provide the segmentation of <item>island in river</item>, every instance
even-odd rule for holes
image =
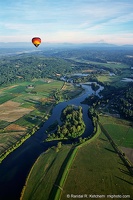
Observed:
[[[50,117],[49,118],[38,131],[27,140],[17,149],[7,156],[7,158],[2,162],[0,166],[1,184],[1,189],[0,193],[2,198],[9,198],[9,196],[17,200],[19,196],[25,181],[27,175],[30,169],[37,158],[42,152],[47,150],[48,148],[57,144],[57,142],[49,142],[43,143],[44,139],[48,136],[44,133],[47,129],[55,120],[56,119],[60,122],[60,115],[63,109],[68,105],[73,105],[82,106],[83,112],[83,119],[86,126],[85,125],[85,130],[83,136],[83,137],[87,137],[87,136],[92,134],[93,130],[93,126],[91,121],[88,117],[88,105],[84,105],[79,102],[82,102],[88,95],[93,93],[91,86],[85,85],[83,85],[84,92],[77,97],[71,100],[60,103],[54,107],[54,108]],[[40,83],[38,87],[38,85],[34,87],[34,88],[39,90],[42,85]],[[5,190],[8,186],[8,193],[5,192]],[[45,108],[46,108],[50,105],[44,104]],[[81,91],[80,87],[76,88],[77,93],[77,89]],[[29,102],[28,103],[28,104],[33,102],[33,100]],[[36,118],[32,120],[35,122]],[[40,82],[43,84],[47,84],[48,83],[44,83]],[[51,87],[50,83],[49,85],[47,86]],[[32,114],[31,112],[31,116],[35,116]],[[72,143],[69,140],[68,143]],[[21,179],[19,178],[21,173]],[[30,94],[30,99],[31,97],[31,92]],[[54,83],[52,82],[51,82],[52,85]],[[43,108],[42,106],[41,104],[41,108]],[[14,173],[11,172],[14,171]],[[46,91],[46,86],[45,89]],[[14,169],[15,166],[15,171]],[[17,190],[16,188],[17,185]]]
[[[109,194],[124,195],[128,199],[132,199],[132,164],[131,153],[133,148],[132,137],[133,132],[132,125],[132,84],[121,81],[124,77],[131,78],[132,71],[131,67],[132,63],[131,59],[126,57],[127,52],[117,50],[87,50],[75,51],[69,50],[62,52],[56,53],[56,57],[60,53],[66,60],[55,58],[44,58],[43,52],[36,56],[23,55],[15,56],[0,60],[1,64],[0,66],[1,72],[0,83],[2,84],[1,91],[1,125],[1,142],[0,150],[3,152],[12,148],[14,151],[5,158],[0,166],[0,181],[1,185],[0,192],[1,198],[10,199],[19,199],[22,188],[25,185],[21,198],[26,199],[66,199],[67,194],[85,194],[88,196],[92,194],[104,194],[105,196]],[[45,130],[57,120],[59,125],[61,125],[60,116],[61,112],[68,104],[73,105],[82,106],[83,112],[83,119],[86,126],[84,134],[77,141],[64,141],[60,142],[57,141],[43,143],[46,138]],[[91,90],[74,99],[74,96],[80,94],[82,89],[77,85],[82,82],[91,82],[89,81],[98,82],[104,86],[104,90],[99,94],[99,98],[94,98],[98,91],[93,92]],[[92,121],[88,117],[88,108],[91,106],[90,110],[93,116],[94,122],[98,122],[97,133],[90,140],[89,136],[93,131]],[[27,133],[30,138],[26,141],[16,150],[14,145],[20,140],[24,141]],[[64,77],[64,73],[67,78],[64,82],[60,80],[60,76]],[[73,82],[77,87],[76,89],[68,82]],[[8,86],[3,86],[3,80]],[[85,100],[86,105],[80,104]],[[50,112],[54,106],[52,116]],[[109,75],[114,72],[115,76]],[[89,86],[85,85],[86,91]],[[31,136],[32,130],[35,134]],[[74,142],[78,143],[76,148]],[[71,76],[73,72],[77,74]],[[15,115],[13,109],[17,111]],[[43,127],[39,130],[40,125]],[[26,176],[28,181],[25,182]],[[108,60],[112,60],[109,64]],[[5,77],[5,73],[9,75]],[[88,98],[88,94],[92,95]],[[72,56],[75,52],[75,57]]]
[[[83,137],[79,138],[78,145],[63,143],[59,142],[53,147],[46,152],[40,155],[41,156],[37,159],[30,172],[22,192],[21,199],[25,200],[30,198],[35,200],[38,196],[40,200],[47,199],[58,199],[65,200],[68,196],[68,194],[83,194],[83,197],[88,197],[94,194],[98,194],[106,199],[109,197],[108,194],[113,194],[109,196],[112,198],[114,193],[116,198],[120,196],[128,199],[132,199],[133,195],[132,187],[133,181],[132,161],[131,157],[125,157],[125,154],[121,145],[130,147],[130,151],[133,147],[132,140],[133,131],[131,123],[122,119],[118,118],[113,114],[109,116],[104,114],[104,109],[102,114],[99,115],[99,109],[101,112],[101,105],[108,106],[108,101],[103,99],[93,98],[93,100],[96,99],[92,104],[92,107],[89,109],[90,115],[94,121],[92,122],[96,123],[94,129],[95,134],[91,137],[88,137],[88,140],[84,140]],[[85,102],[89,104],[90,99],[88,103],[88,98],[87,97]],[[90,94],[90,98],[94,97]]]
[[[56,126],[56,130],[52,133],[48,134],[48,139],[47,137],[46,141],[63,139],[67,139],[76,138],[80,136],[84,133],[85,129],[85,124],[83,120],[82,106],[77,107],[73,105],[74,106],[70,105],[63,109],[63,110],[61,114],[61,118],[62,124],[61,126],[59,125]]]

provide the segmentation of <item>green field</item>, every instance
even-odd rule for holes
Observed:
[[[117,145],[118,144],[120,146],[128,147],[133,148],[133,128],[129,127],[126,127],[121,125],[121,126],[116,124],[112,125],[113,124],[107,124],[105,125],[104,126],[104,127],[109,133]]]
[[[86,63],[90,64],[94,64],[100,67],[103,66],[109,68],[129,68],[129,66],[125,64],[121,63],[112,63],[114,62],[110,63],[103,63],[97,62],[89,61]]]
[[[97,80],[105,84],[107,83],[113,85],[111,86],[121,87],[127,85],[127,82],[121,81],[124,79],[122,78],[129,77],[130,77],[131,73],[131,70],[126,70],[128,71],[124,71],[121,75],[113,76],[108,75],[110,74],[104,74],[98,75],[96,76]]]
[[[98,81],[102,82],[103,83],[110,83],[114,81],[117,81],[118,77],[117,78],[114,76],[110,76],[107,74],[103,75],[98,75],[97,77]]]
[[[6,89],[5,91],[8,95],[8,93],[13,94],[11,93],[16,94],[20,94],[25,92],[25,86],[23,85],[19,85],[13,88]]]
[[[63,82],[61,81],[52,81],[48,83],[39,84],[41,85],[37,84],[33,90],[34,91],[36,91],[38,93],[43,93],[41,92],[46,93],[51,93],[58,89],[61,89],[62,85],[63,87]]]
[[[10,123],[6,121],[0,120],[0,132],[3,132],[3,129],[10,124]]]
[[[47,81],[41,80],[33,80],[35,81],[19,83],[15,85],[11,85],[7,87],[3,88],[5,87],[0,88],[0,96],[1,94],[0,102],[1,108],[0,108],[3,113],[5,117],[5,119],[0,118],[0,154],[12,147],[19,140],[27,133],[25,132],[32,132],[33,127],[42,123],[42,118],[44,122],[48,115],[49,115],[55,101],[53,99],[52,103],[47,97],[51,97],[56,90],[61,90],[62,86],[63,86],[63,82],[59,81],[49,80],[49,84]],[[4,110],[4,104],[2,103],[7,103],[9,100],[12,102],[20,103],[19,104],[20,109],[26,109],[24,108],[33,109],[28,114],[24,114],[21,118],[18,113],[19,109],[17,111],[17,103],[16,106],[12,107],[12,104],[8,103],[8,107],[5,107],[6,111],[5,113]],[[15,125],[18,125],[25,128],[25,131],[17,130],[16,131]],[[12,128],[7,131],[6,128],[12,123],[14,127],[14,131],[13,128]],[[10,115],[14,117],[15,121],[10,121]],[[42,103],[42,98],[46,103],[49,102],[49,104]],[[15,115],[17,115],[17,119],[16,121]],[[29,86],[34,86],[30,88]],[[13,110],[15,112],[12,114]],[[32,90],[34,90],[33,92],[32,94]],[[7,115],[5,114],[7,111]]]
[[[61,200],[63,200],[67,199],[67,194],[87,194],[88,196],[92,194],[99,195],[117,194],[118,195],[130,195],[133,199],[133,180],[129,173],[129,172],[123,163],[114,150],[104,134],[102,133],[99,137],[88,145],[84,146],[78,150],[77,156],[76,157],[72,165],[61,195]]]
[[[0,104],[1,104],[9,100],[11,100],[15,97],[13,96],[15,95],[9,94],[2,93],[2,95],[0,95]]]
[[[133,198],[133,180],[128,170],[121,159],[114,150],[107,138],[102,132],[98,137],[90,143],[88,143],[79,148],[73,161],[72,165],[70,165],[67,178],[62,189],[59,185],[62,175],[62,169],[66,170],[64,169],[68,161],[66,163],[66,157],[70,151],[71,147],[69,146],[65,146],[56,154],[54,147],[45,153],[40,156],[33,167],[29,175],[25,186],[23,192],[23,196],[20,200],[29,200],[27,199],[36,200],[43,200],[45,195],[45,200],[54,199],[56,193],[56,189],[59,189],[61,192],[61,197],[57,199],[66,200],[68,195],[74,194],[79,195],[94,195],[105,195],[105,200],[107,195],[111,194],[120,195],[130,195],[131,198]],[[130,199],[129,196],[125,199]],[[60,167],[64,165],[63,168]]]
[[[35,126],[38,127],[47,120],[49,116],[54,105],[57,103],[55,97],[55,93],[59,90],[59,95],[63,98],[59,100],[63,102],[67,94],[67,97],[72,98],[82,92],[80,88],[78,91],[78,89],[70,84],[71,83],[64,84],[64,82],[51,79],[34,79],[33,81],[18,83],[14,85],[13,84],[6,87],[0,87],[0,107],[2,114],[3,112],[4,120],[1,114],[0,121],[0,154],[1,154],[15,144],[19,140],[27,133],[33,133],[33,129]],[[26,129],[22,132],[21,130],[17,130],[12,128],[7,131],[6,128],[12,124],[14,128],[17,125]],[[18,105],[21,110],[30,109],[29,113],[25,114],[25,110],[21,117],[18,112],[19,112]],[[6,108],[6,113],[5,111]]]
[[[94,72],[95,71],[105,69],[103,70],[106,70],[101,73],[96,75],[97,80],[105,84],[111,84],[116,87],[125,86],[127,83],[123,81],[121,81],[123,78],[130,77],[132,72],[132,71],[129,65],[123,63],[117,62],[107,62],[109,63],[99,62],[91,61],[83,59],[79,59],[75,57],[74,57],[69,60],[73,60],[80,63],[95,65],[93,67]],[[115,74],[116,75],[110,76],[109,71],[112,70],[113,70]],[[82,72],[82,67],[81,70]]]
[[[83,59],[74,58],[74,57],[69,60],[73,60],[77,62],[83,63],[92,64],[96,65],[100,67],[103,66],[109,68],[124,68],[122,69],[127,68],[129,68],[129,66],[125,64],[118,62],[119,63],[115,62],[109,62],[111,63],[107,62],[109,63],[101,62],[92,61]]]
[[[131,123],[127,121],[118,119],[116,118],[110,117],[106,117],[102,116],[101,115],[100,120],[102,123],[107,132],[109,133],[115,143],[119,146],[127,147],[129,148],[133,148],[133,128]]]
[[[67,161],[64,160],[68,157],[67,156],[71,149],[71,144],[70,146],[66,145],[68,146],[62,146],[62,147],[58,153],[56,152],[55,147],[52,148],[41,155],[37,160],[31,170],[27,180],[26,182],[26,186],[23,191],[24,193],[22,198],[20,199],[23,200],[45,200],[49,199],[49,196],[51,192],[55,193],[54,192],[53,188],[55,188],[55,191],[58,187],[58,185],[56,185],[55,181],[58,182],[57,179],[58,175],[61,173],[61,169],[62,165]],[[54,198],[51,193],[51,199],[55,199]]]

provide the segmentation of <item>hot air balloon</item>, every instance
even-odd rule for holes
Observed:
[[[33,39],[32,37],[32,43],[37,47],[40,45],[41,41],[42,40],[38,37],[34,37]]]

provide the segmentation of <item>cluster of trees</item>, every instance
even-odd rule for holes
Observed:
[[[60,150],[62,146],[62,142],[58,142],[56,148],[55,146],[55,151],[58,152],[60,151],[58,150]]]
[[[86,98],[86,99],[81,103],[86,104],[90,106],[93,106],[98,104],[99,97],[95,95],[91,94],[93,95],[91,95],[87,97]]]
[[[93,130],[94,134],[97,130],[96,131],[97,127],[98,115],[98,113],[94,106],[91,106],[88,111],[88,114],[92,121],[94,128],[94,132]]]
[[[92,83],[91,86],[92,88],[95,92],[101,87],[95,83]]]
[[[119,90],[113,86],[105,86],[104,90],[102,92],[102,98],[100,98],[94,95],[92,95],[85,99],[82,103],[88,104],[89,105],[96,109],[98,107],[102,105],[104,105],[110,110],[112,109],[117,111],[122,117],[131,120],[133,120],[133,85],[131,82],[128,86],[128,87],[119,88]]]
[[[75,58],[82,61],[86,60],[98,62],[105,63],[107,63],[107,61],[114,62],[120,62],[125,63],[129,65],[133,66],[133,61],[132,57],[126,56],[128,55],[132,55],[133,49],[131,48],[126,47],[108,46],[107,47],[105,46],[101,47],[97,45],[97,46],[80,47],[76,49],[68,49],[60,51],[56,52],[58,51],[52,53],[51,56],[59,57],[67,59],[70,59]],[[83,66],[83,63],[82,64]]]
[[[100,73],[104,73],[104,71],[101,71],[101,68],[107,71],[113,72],[116,74],[120,74],[122,69],[112,68],[108,67],[104,65],[104,63],[111,62],[119,62],[128,64],[129,66],[133,66],[133,61],[132,57],[126,55],[132,55],[132,51],[130,49],[126,49],[122,50],[114,48],[82,48],[80,49],[71,49],[51,51],[47,53],[47,57],[45,57],[46,52],[43,52],[37,55],[33,53],[28,55],[24,54],[11,56],[1,57],[0,60],[0,69],[1,73],[0,80],[0,85],[4,84],[8,84],[17,82],[30,80],[34,78],[43,78],[47,77],[56,78],[56,74],[66,75],[67,73],[69,74],[73,72],[81,71],[87,69],[93,69],[96,71],[89,72],[90,76],[86,77],[75,77],[75,82],[90,81],[96,81],[96,75]],[[85,61],[91,61],[103,63],[103,66],[99,67],[96,63],[88,63]],[[76,58],[76,61],[71,59]]]
[[[103,95],[102,99],[99,99],[97,103],[99,104],[103,103],[107,104],[108,102],[108,108],[111,108],[117,111],[122,117],[127,119],[129,120],[133,120],[133,88],[133,84],[131,83],[129,83],[127,87],[122,87],[118,89],[114,87],[110,86],[106,86],[104,91],[102,91],[102,95]]]
[[[117,102],[115,105],[116,109],[118,109],[120,113],[123,117],[128,119],[133,120],[133,85],[129,87],[124,90],[121,91],[121,94],[118,102],[118,99]]]
[[[58,125],[56,130],[55,133],[51,134],[48,135],[48,139],[56,139],[71,138],[75,138],[83,134],[85,130],[85,126],[84,122],[82,118],[82,108],[81,106],[77,107],[72,106],[68,106],[62,111],[61,118],[62,122],[63,122],[61,126]]]
[[[59,58],[47,58],[43,56],[44,57],[37,55],[39,56],[31,55],[17,55],[17,56],[1,58],[0,61],[0,70],[1,74],[0,79],[0,85],[16,83],[16,82],[27,81],[31,80],[34,78],[44,78],[48,77],[53,78],[57,78],[56,74],[60,74],[63,75],[72,71],[71,65],[69,62]]]
[[[71,77],[73,78],[73,82],[75,83],[79,83],[83,82],[81,83],[86,82],[98,82],[97,77],[96,79],[96,74],[99,72],[97,72],[94,74],[93,72],[91,73],[87,76],[81,77],[82,76],[78,77],[77,76],[75,77]]]

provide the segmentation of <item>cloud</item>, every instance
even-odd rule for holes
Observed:
[[[49,42],[62,42],[67,41],[65,42],[84,43],[91,43],[93,42],[102,41],[110,43],[123,44],[127,43],[128,44],[133,44],[133,35],[132,33],[122,34],[103,34],[89,34],[83,31],[60,31],[62,32],[57,32],[53,34],[45,35],[46,41]]]
[[[125,44],[133,44],[133,33],[129,33],[123,34],[124,33],[118,34],[102,34],[92,33],[94,34],[89,33],[89,34],[83,31],[59,31],[55,32],[47,33],[42,33],[33,35],[33,33],[25,34],[21,35],[17,34],[15,36],[13,35],[1,36],[0,39],[1,42],[6,42],[4,41],[13,42],[26,42],[24,41],[30,42],[32,37],[36,36],[34,35],[41,37],[44,44],[48,42],[52,43],[52,42],[56,43],[57,42],[62,42],[81,43],[91,43],[99,41],[104,41],[108,43]]]
[[[104,39],[104,37],[108,40],[113,37],[112,41],[116,40],[115,39],[114,34],[117,38],[119,34],[127,34],[127,40],[129,41],[128,35],[133,31],[132,25],[133,17],[133,6],[132,1],[128,0],[127,1],[123,0],[66,0],[19,0],[15,1],[5,0],[0,2],[1,11],[0,14],[0,34],[3,39],[5,34],[7,40],[11,38],[17,41],[19,38],[24,41],[28,41],[30,35],[40,35],[47,38],[50,41],[76,41],[80,42],[84,41],[95,41]],[[126,35],[121,37],[126,38]]]

